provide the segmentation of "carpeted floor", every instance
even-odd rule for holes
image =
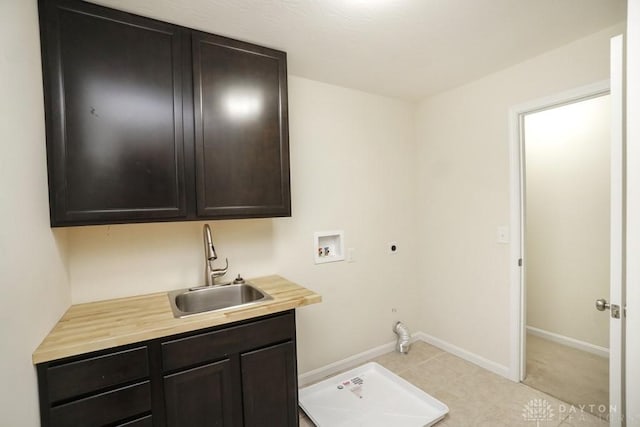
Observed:
[[[535,336],[528,333],[527,338],[527,375],[523,383],[573,405],[586,405],[584,409],[601,416],[604,408],[608,414],[609,396],[609,372],[608,359]]]

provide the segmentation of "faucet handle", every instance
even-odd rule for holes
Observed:
[[[228,270],[228,258],[225,258],[225,267],[223,268],[211,269],[211,274],[214,278],[216,277],[220,277],[226,274]]]

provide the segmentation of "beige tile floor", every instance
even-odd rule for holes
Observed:
[[[446,404],[450,409],[449,414],[436,425],[440,427],[457,427],[476,426],[497,427],[576,426],[574,427],[608,426],[607,422],[544,393],[519,383],[515,383],[421,341],[414,343],[408,356],[393,352],[372,359]],[[525,406],[534,402],[543,403],[549,410],[545,419],[535,420],[525,420]],[[313,423],[301,411],[300,420],[300,427],[314,427]],[[530,418],[542,418],[541,414],[536,416]]]

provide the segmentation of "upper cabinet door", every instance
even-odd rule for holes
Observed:
[[[193,31],[192,38],[196,172],[197,212],[198,217],[225,218],[291,216],[289,170],[288,117],[287,104],[286,53],[217,36]]]
[[[52,226],[172,219],[186,216],[182,115],[182,44],[185,31],[179,27],[74,0],[40,0],[40,22],[42,42],[51,216]]]

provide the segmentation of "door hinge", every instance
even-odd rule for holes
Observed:
[[[521,259],[523,258],[519,258],[518,261],[518,266],[521,267],[522,267],[523,260]]]

